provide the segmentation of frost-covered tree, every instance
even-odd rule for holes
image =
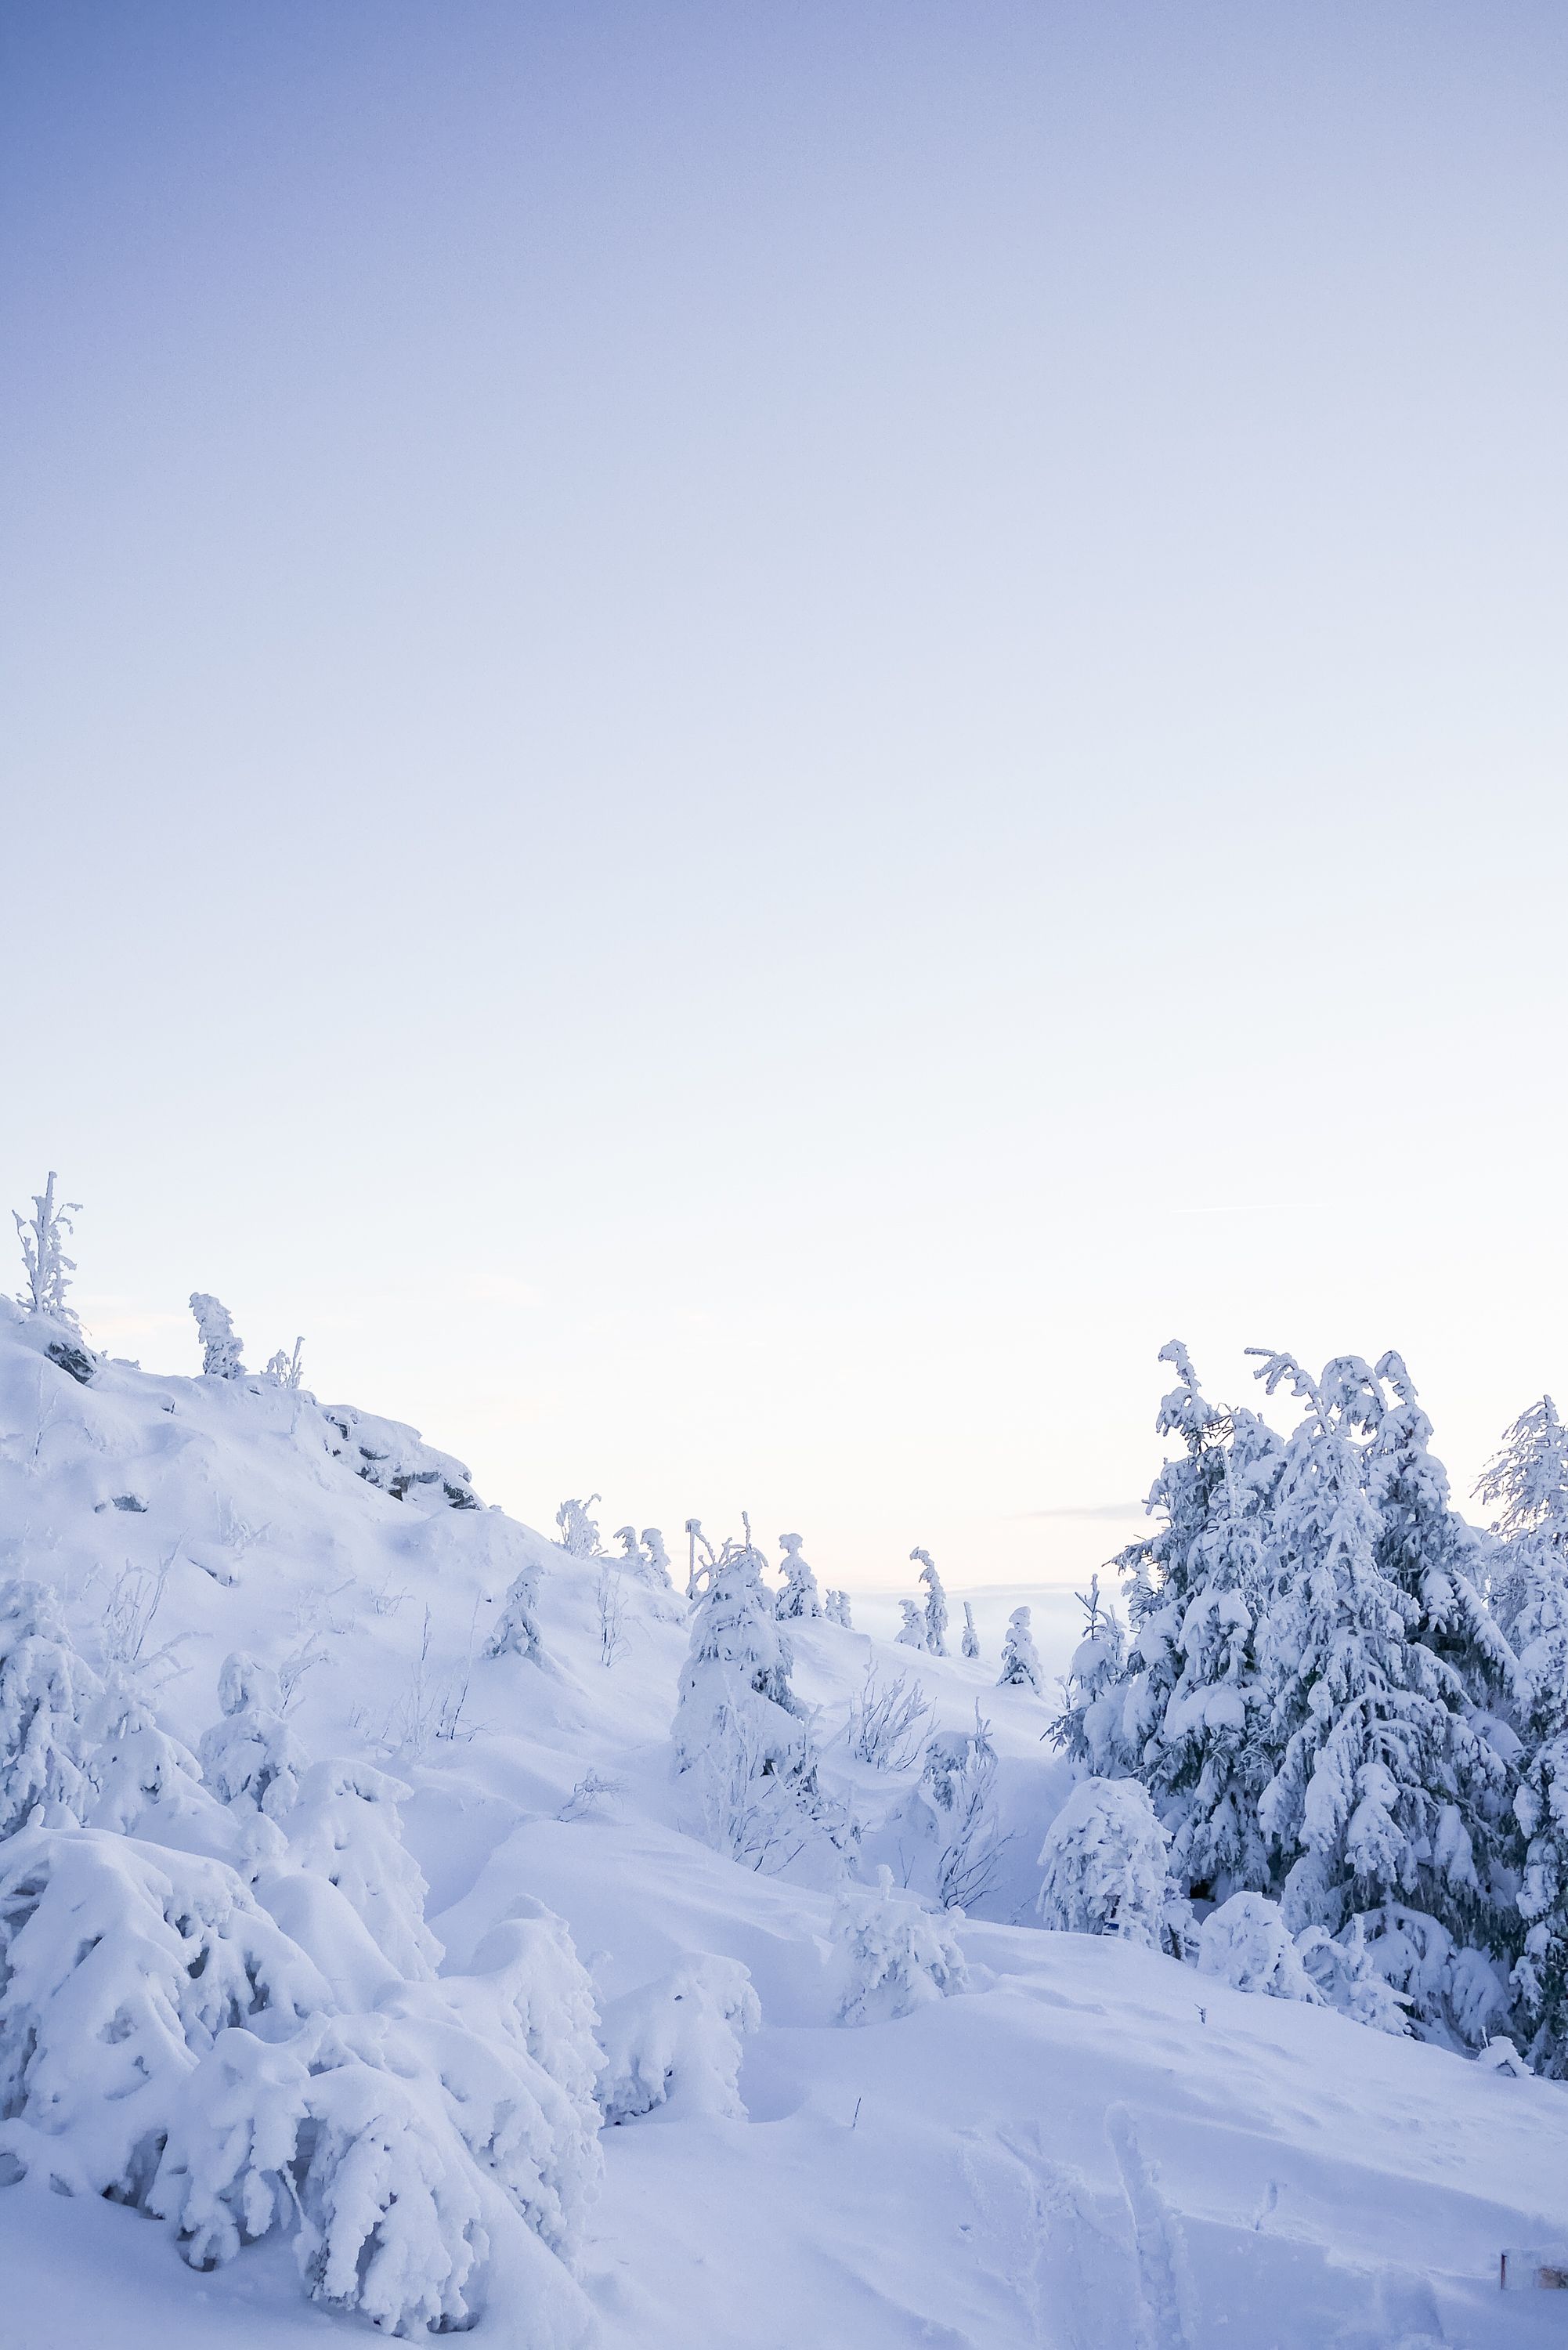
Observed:
[[[232,1381],[245,1376],[242,1357],[243,1341],[234,1330],[230,1313],[216,1297],[205,1293],[192,1293],[189,1308],[196,1321],[202,1349],[202,1374]]]
[[[303,1373],[303,1336],[296,1336],[291,1355],[279,1348],[269,1359],[265,1367],[267,1377],[285,1389],[296,1390],[301,1387]]]
[[[1259,1893],[1243,1890],[1233,1894],[1204,1918],[1199,1933],[1198,1970],[1241,1991],[1321,2004],[1321,1996],[1307,1971],[1277,1904]]]
[[[843,1589],[830,1589],[826,1596],[825,1613],[826,1619],[846,1630],[853,1630],[849,1596]]]
[[[94,1794],[86,1813],[86,1824],[171,1847],[209,1853],[234,1862],[246,1856],[247,1844],[241,1826],[205,1784],[196,1755],[160,1726],[151,1708],[122,1676],[114,1675],[101,1711],[106,1732],[90,1757]]]
[[[900,1818],[901,1837],[908,1835],[906,1882],[915,1876],[943,1909],[970,1908],[994,1888],[1002,1850],[1012,1838],[1001,1830],[997,1799],[999,1760],[987,1721],[976,1701],[973,1731],[937,1732],[925,1746],[920,1780],[912,1791]]]
[[[902,1672],[884,1681],[873,1660],[867,1659],[862,1688],[851,1702],[846,1731],[846,1743],[852,1757],[880,1770],[900,1771],[909,1767],[921,1752],[926,1727],[932,1715],[920,1684]]]
[[[716,1555],[702,1529],[700,1519],[693,1517],[687,1520],[684,1527],[689,1542],[689,1568],[685,1596],[690,1601],[698,1597],[709,1581],[716,1563]]]
[[[900,1601],[901,1621],[899,1629],[896,1636],[896,1643],[924,1650],[927,1646],[925,1620],[923,1610],[917,1601],[906,1598]]]
[[[949,1616],[944,1589],[930,1554],[918,1547],[910,1552],[910,1560],[921,1562],[921,1571],[918,1579],[926,1588],[927,1595],[924,1606],[924,1628],[925,1645],[930,1653],[944,1657],[948,1654],[946,1637]]]
[[[662,2110],[673,2120],[705,2116],[729,2120],[746,2119],[737,2086],[742,2056],[742,2038],[761,2027],[761,2008],[745,1965],[728,1958],[695,1952],[681,1959],[670,1974],[607,2003],[599,2022],[605,2059],[597,2093],[605,2121],[613,2127]]]
[[[13,1835],[42,1805],[45,1821],[80,1820],[93,1797],[89,1769],[103,1686],[72,1646],[52,1594],[38,1583],[16,1578],[0,1584],[0,1838]]]
[[[1075,1595],[1085,1615],[1084,1631],[1063,1682],[1064,1708],[1050,1728],[1054,1742],[1063,1747],[1077,1775],[1116,1776],[1126,1772],[1126,1756],[1121,1738],[1125,1675],[1125,1630],[1114,1607],[1103,1599],[1097,1573],[1094,1575],[1087,1592]]]
[[[542,1661],[543,1648],[537,1611],[540,1569],[536,1561],[530,1559],[523,1561],[506,1593],[501,1615],[484,1646],[484,1654],[492,1659],[513,1653],[533,1662]]]
[[[1026,1605],[1012,1611],[1005,1634],[998,1687],[1027,1687],[1039,1694],[1044,1690],[1044,1674],[1032,1633],[1032,1611]]]
[[[77,1315],[67,1300],[71,1276],[76,1271],[75,1261],[65,1253],[64,1239],[73,1232],[73,1215],[80,1210],[80,1202],[56,1202],[57,1174],[50,1170],[44,1194],[33,1195],[33,1217],[25,1220],[19,1211],[12,1211],[22,1246],[26,1284],[17,1299],[29,1312],[50,1318],[74,1332],[79,1329]]]
[[[275,1822],[282,1819],[295,1803],[306,1763],[304,1755],[283,1717],[280,1679],[274,1668],[241,1651],[227,1657],[219,1674],[218,1693],[221,1719],[200,1738],[196,1753],[205,1780],[217,1800],[228,1805],[247,1804]]]
[[[725,1541],[694,1607],[689,1656],[680,1679],[673,1733],[677,1773],[695,1774],[709,1835],[723,1848],[758,1866],[815,1806],[815,1767],[806,1710],[791,1688],[792,1652],[777,1624],[760,1579],[766,1563],[751,1541],[749,1524],[743,1542]]]
[[[655,1589],[668,1590],[670,1586],[668,1555],[658,1529],[645,1529],[640,1537],[635,1526],[628,1524],[617,1530],[615,1537],[621,1546],[621,1571],[632,1575],[635,1580]]]
[[[425,1879],[403,1843],[398,1805],[410,1792],[404,1783],[364,1762],[327,1758],[309,1764],[300,1778],[297,1797],[281,1823],[287,1839],[286,1868],[310,1872],[335,1887],[350,1905],[393,1970],[412,1981],[433,1975],[442,1952],[424,1920]]]
[[[641,1539],[646,1563],[646,1579],[658,1588],[672,1589],[671,1564],[660,1530],[655,1526],[642,1529]]]
[[[857,2025],[888,2022],[968,1988],[968,1971],[954,1928],[945,1916],[931,1913],[914,1895],[895,1887],[891,1869],[879,1866],[875,1887],[843,1883],[830,1928],[836,1948],[833,1974],[839,2020]]]
[[[1568,1731],[1541,1742],[1532,1752],[1514,1801],[1525,1844],[1524,1865],[1516,1902],[1525,1929],[1523,1947],[1513,1969],[1512,1981],[1530,2033],[1529,2055],[1532,2067],[1562,2080],[1568,2074]]]
[[[1136,1780],[1087,1778],[1077,1783],[1047,1831],[1038,1860],[1044,1873],[1036,1904],[1043,1922],[1049,1929],[1094,1934],[1112,1933],[1150,1948],[1179,1950],[1189,1914],[1168,1874],[1168,1842],[1144,1789]]]
[[[963,1603],[964,1614],[964,1628],[961,1642],[961,1648],[963,1659],[977,1662],[981,1654],[978,1632],[974,1622],[972,1603],[967,1600]]]
[[[1306,1972],[1323,2002],[1351,2021],[1397,2037],[1408,2033],[1409,1995],[1395,1988],[1374,1959],[1366,1940],[1363,1918],[1357,1914],[1337,1937],[1330,1937],[1322,1927],[1309,1927],[1294,1939]]]
[[[571,1555],[578,1557],[597,1557],[602,1554],[599,1527],[590,1514],[593,1506],[601,1497],[595,1492],[585,1499],[569,1498],[562,1502],[556,1513],[556,1523],[560,1530],[560,1546]]]
[[[1418,1638],[1424,1605],[1389,1568],[1382,1522],[1367,1489],[1368,1463],[1386,1403],[1379,1378],[1360,1357],[1337,1357],[1314,1379],[1291,1356],[1268,1355],[1260,1371],[1270,1393],[1287,1384],[1306,1409],[1287,1447],[1272,1518],[1271,1602],[1259,1643],[1269,1743],[1278,1760],[1260,1803],[1260,1825],[1282,1870],[1284,1918],[1294,1933],[1316,1924],[1333,1937],[1359,1914],[1391,1981],[1414,1992],[1427,2016],[1485,2027],[1487,2002],[1449,1977],[1454,1950],[1490,1917],[1490,1893],[1475,1849],[1504,1774],[1498,1751],[1477,1726],[1460,1670]]]
[[[775,1598],[775,1613],[780,1621],[818,1617],[823,1613],[815,1575],[802,1554],[803,1538],[797,1534],[784,1534],[779,1539],[784,1555],[780,1565],[784,1581]]]

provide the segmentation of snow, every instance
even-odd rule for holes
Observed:
[[[0,2189],[0,2340],[36,2350],[246,2350],[476,2318],[475,2339],[516,2350],[789,2350],[943,2345],[946,2350],[1382,2350],[1439,2343],[1488,2350],[1562,2340],[1562,2307],[1546,2295],[1497,2292],[1499,2251],[1561,2237],[1568,2097],[1563,2086],[1359,2024],[1313,2000],[1233,1988],[1238,1942],[1289,1974],[1269,1918],[1210,1934],[1208,1970],[1119,1935],[1041,1930],[1037,1856],[1069,1792],[1069,1772],[1044,1740],[1055,1693],[994,1682],[1008,1594],[989,1609],[988,1663],[893,1646],[886,1605],[872,1635],[802,1613],[790,1619],[781,1757],[808,1731],[821,1800],[859,1815],[859,1841],[818,1843],[781,1874],[740,1864],[705,1840],[670,1739],[693,1624],[658,1575],[622,1576],[623,1645],[605,1665],[594,1555],[574,1553],[483,1505],[460,1461],[394,1422],[256,1375],[178,1378],[99,1361],[87,1384],[49,1355],[62,1326],[0,1308],[0,1590],[44,1585],[78,1661],[46,1655],[47,1622],[26,1635],[26,1688],[48,1691],[58,1760],[29,1764],[47,1813],[2,1843],[11,1950],[53,1903],[0,2003],[27,2002],[48,2049],[50,2097],[0,2125],[27,2175]],[[980,1700],[1001,1857],[968,1915],[933,1913],[910,1823],[971,1766]],[[868,1669],[919,1678],[929,1729],[898,1769],[856,1757],[845,1732]],[[78,1827],[47,1809],[74,1792],[99,1689],[115,1685],[114,1824]],[[846,1952],[858,1944],[922,1975],[906,2012],[844,2022]],[[134,2162],[140,2111],[170,2107],[155,2219],[92,2191]],[[123,2007],[127,1950],[145,1958],[131,2036],[93,2040]],[[778,1638],[751,1609],[701,1667]],[[312,2125],[302,2183],[283,2180],[296,2107]],[[212,1955],[194,1981],[179,1956],[193,1917]],[[244,2021],[257,1981],[271,1986],[275,2037]],[[65,1918],[102,1916],[97,1972]],[[513,1596],[538,1637],[493,1640]]]

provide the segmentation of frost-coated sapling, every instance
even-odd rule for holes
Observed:
[[[646,1528],[639,1536],[634,1525],[627,1524],[617,1531],[615,1538],[621,1545],[623,1571],[654,1590],[667,1591],[671,1588],[669,1559],[659,1528]]]
[[[830,1929],[836,1947],[833,1972],[839,2020],[849,2024],[872,2024],[905,2017],[917,2008],[968,1989],[968,1972],[954,1927],[948,1917],[929,1912],[916,1896],[896,1887],[890,1868],[879,1866],[875,1886],[842,1884]]]
[[[1080,1775],[1119,1776],[1124,1760],[1121,1726],[1125,1690],[1125,1631],[1116,1609],[1104,1599],[1096,1573],[1086,1592],[1075,1595],[1085,1618],[1083,1633],[1064,1680],[1064,1709],[1052,1726],[1051,1734]]]
[[[249,1847],[244,1826],[203,1783],[200,1762],[188,1748],[161,1729],[149,1706],[119,1678],[107,1692],[103,1711],[106,1733],[93,1754],[90,1765],[95,1792],[85,1824],[169,1846],[207,1853],[234,1863],[246,1858]]]
[[[845,1732],[849,1752],[857,1760],[880,1770],[898,1771],[907,1769],[919,1754],[931,1712],[919,1682],[911,1683],[903,1672],[884,1682],[873,1660],[867,1661],[861,1689],[852,1701]]]
[[[1409,1995],[1394,1988],[1366,1946],[1363,1918],[1358,1914],[1338,1937],[1331,1937],[1320,1927],[1309,1927],[1294,1939],[1304,1967],[1324,2004],[1355,2022],[1398,2037],[1408,2033]]]
[[[925,1617],[920,1605],[913,1599],[905,1598],[900,1601],[901,1619],[900,1628],[896,1636],[897,1644],[925,1650],[927,1647]]]
[[[36,1806],[42,1805],[46,1821],[79,1820],[92,1799],[89,1765],[103,1685],[71,1645],[52,1593],[37,1583],[16,1578],[0,1584],[0,1838],[24,1826]]]
[[[964,1614],[964,1629],[961,1637],[961,1647],[962,1656],[972,1662],[980,1659],[981,1652],[978,1634],[974,1621],[972,1603],[967,1600],[963,1603]]]
[[[297,1797],[282,1821],[288,1850],[280,1868],[313,1872],[336,1887],[350,1904],[393,1970],[416,1981],[434,1973],[442,1951],[424,1920],[425,1881],[416,1861],[402,1842],[398,1804],[410,1793],[405,1784],[365,1762],[327,1758],[310,1763],[300,1776]]]
[[[296,1336],[291,1355],[279,1348],[269,1359],[265,1367],[266,1376],[280,1387],[289,1390],[296,1390],[301,1387],[303,1372],[303,1336]]]
[[[1027,1687],[1039,1694],[1044,1690],[1044,1673],[1032,1633],[1032,1611],[1028,1606],[1021,1606],[1011,1613],[1004,1639],[998,1687]]]
[[[204,1778],[218,1801],[230,1805],[246,1804],[274,1821],[281,1820],[295,1802],[305,1766],[305,1756],[283,1718],[279,1679],[272,1667],[241,1651],[227,1657],[219,1675],[218,1694],[222,1718],[199,1739],[197,1755]]]
[[[189,1307],[196,1321],[202,1349],[202,1375],[232,1381],[245,1376],[242,1357],[243,1341],[235,1332],[230,1313],[216,1297],[205,1293],[192,1293]]]
[[[1001,1832],[995,1791],[999,1763],[989,1724],[976,1701],[973,1731],[938,1732],[927,1744],[920,1780],[906,1805],[902,1822],[915,1839],[921,1884],[928,1884],[942,1909],[969,1908],[992,1890],[1002,1849],[1012,1838]]]
[[[578,1557],[597,1557],[602,1549],[598,1526],[589,1513],[600,1496],[595,1492],[585,1499],[569,1498],[562,1502],[556,1513],[556,1523],[560,1532],[560,1545],[571,1555]]]
[[[543,1651],[537,1608],[540,1571],[537,1561],[524,1560],[505,1594],[502,1613],[483,1648],[485,1656],[492,1659],[511,1654],[536,1663],[541,1661]]]
[[[67,1298],[71,1276],[76,1270],[75,1261],[65,1253],[64,1238],[73,1232],[73,1214],[80,1211],[80,1202],[56,1202],[57,1173],[49,1171],[44,1194],[33,1196],[33,1216],[26,1221],[18,1211],[12,1213],[21,1240],[26,1284],[17,1301],[31,1313],[55,1320],[69,1332],[79,1332],[79,1322]]]
[[[1048,1830],[1038,1859],[1044,1873],[1036,1905],[1043,1922],[1048,1929],[1093,1934],[1111,1933],[1154,1949],[1179,1948],[1186,1909],[1168,1874],[1168,1842],[1143,1787],[1135,1780],[1089,1778],[1077,1783]]]
[[[617,2126],[663,2108],[673,2120],[705,2115],[735,2121],[746,2118],[738,2090],[742,2036],[760,2028],[762,2012],[747,1969],[734,1959],[693,1953],[681,1960],[671,1973],[607,2004],[599,2026],[606,2058],[597,2091],[605,2122]]]
[[[918,1546],[910,1552],[910,1560],[921,1562],[921,1571],[918,1580],[926,1586],[927,1596],[924,1605],[923,1622],[925,1646],[931,1654],[947,1656],[946,1634],[949,1617],[944,1588],[930,1555]]]
[[[1321,1996],[1307,1972],[1299,1951],[1285,1925],[1278,1905],[1259,1893],[1240,1890],[1206,1916],[1199,1931],[1198,1970],[1240,1991],[1321,2004]]]
[[[755,1867],[781,1856],[784,1840],[797,1834],[803,1817],[817,1809],[815,1766],[805,1709],[790,1686],[791,1649],[776,1624],[760,1579],[765,1563],[747,1534],[744,1543],[725,1542],[694,1607],[690,1652],[680,1677],[673,1731],[676,1770],[694,1774],[709,1840]]]
[[[847,1593],[841,1589],[829,1589],[825,1599],[825,1614],[826,1620],[847,1631],[853,1629],[850,1601]]]
[[[781,1621],[816,1617],[823,1613],[816,1580],[813,1570],[802,1555],[803,1537],[797,1534],[783,1534],[779,1539],[784,1555],[780,1565],[784,1580],[775,1600],[775,1614]]]

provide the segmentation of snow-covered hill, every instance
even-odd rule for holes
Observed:
[[[223,1660],[240,1651],[278,1674],[297,1765],[373,1766],[404,1784],[400,1832],[424,1878],[443,1992],[390,1962],[389,1938],[317,1900],[343,1801],[318,1792],[314,1846],[292,1814],[243,1835],[215,1804],[174,1834],[167,1801],[113,1825],[127,1852],[206,1851],[318,1974],[316,2024],[422,2096],[435,2081],[469,2116],[462,2049],[496,2045],[497,1929],[532,1939],[535,1969],[556,1912],[590,1977],[599,2041],[635,2083],[666,2045],[668,2099],[597,2134],[603,2178],[556,2251],[535,2199],[515,2244],[487,2204],[478,2337],[521,2350],[586,2341],[651,2350],[944,2345],[950,2350],[1182,2350],[1507,2345],[1561,2339],[1563,2303],[1496,2290],[1499,2251],[1560,2238],[1568,2168],[1568,2092],[1285,2001],[1243,1995],[1152,1951],[1032,1924],[1039,1843],[1066,1789],[1033,1690],[995,1688],[996,1663],[932,1658],[818,1619],[792,1625],[794,1694],[813,1708],[823,1808],[860,1835],[813,1836],[776,1871],[738,1865],[701,1836],[690,1779],[673,1773],[670,1722],[690,1640],[687,1603],[655,1579],[572,1555],[476,1500],[462,1465],[399,1426],[262,1378],[167,1378],[71,1353],[49,1321],[0,1306],[0,1587],[24,1577],[53,1591],[85,1670],[139,1698],[161,1729],[193,1751],[217,1722]],[[289,2198],[234,2259],[202,2272],[178,2258],[173,2224],[92,2194],[51,2193],[50,2128],[66,2147],[67,2093],[32,2108],[24,2177],[0,2190],[0,2345],[68,2350],[91,2340],[178,2350],[364,2336],[364,2322],[302,2296]],[[968,1985],[890,2021],[840,2022],[844,1948],[833,1939],[838,1877],[919,1874],[919,1756],[894,1771],[852,1758],[845,1729],[869,1663],[886,1680],[912,1669],[944,1731],[990,1720],[1002,1848],[957,1930]],[[505,2015],[556,2148],[576,2125],[533,1977]],[[512,1587],[536,1569],[538,1656],[488,1654]],[[19,1830],[58,1855],[99,1852],[106,1835],[47,1817]],[[509,2178],[496,2123],[480,2185]],[[740,2112],[724,2087],[738,2048]],[[82,2078],[101,2054],[83,2033]]]

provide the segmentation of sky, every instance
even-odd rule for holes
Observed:
[[[790,6],[275,0],[265,8],[15,0],[0,15],[0,686],[5,714],[0,1181],[19,1207],[53,1167],[75,1201],[81,1312],[99,1344],[161,1368],[197,1367],[191,1290],[225,1299],[256,1363],[302,1332],[314,1389],[415,1422],[530,1523],[593,1491],[604,1522],[798,1531],[825,1580],[891,1588],[922,1544],[955,1586],[1076,1581],[1130,1536],[1158,1454],[1159,1346],[1181,1336],[1216,1397],[1245,1399],[1250,1346],[1407,1355],[1461,1489],[1524,1403],[1568,1379],[1563,1021],[1568,483],[1568,18],[1558,7],[794,0]]]

